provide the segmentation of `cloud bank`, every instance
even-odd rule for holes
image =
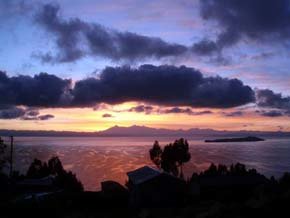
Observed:
[[[290,33],[290,0],[238,0],[234,1],[230,0],[199,0],[201,18],[205,21],[219,24],[217,33],[210,38],[204,38],[191,46],[187,46],[180,44],[167,42],[160,38],[156,37],[146,36],[131,32],[123,32],[103,26],[97,23],[90,23],[77,18],[64,19],[61,15],[59,5],[53,3],[40,5],[35,13],[35,22],[53,36],[56,46],[56,53],[49,52],[34,54],[34,56],[40,58],[42,62],[59,63],[73,62],[88,56],[99,58],[106,58],[113,61],[141,61],[149,59],[159,59],[171,57],[180,57],[189,54],[201,56],[215,56],[214,61],[226,64],[230,61],[223,57],[222,52],[224,48],[231,47],[244,40],[249,40],[256,43],[263,43],[267,42],[282,43],[289,39]]]
[[[206,21],[216,22],[222,30],[216,35],[214,40],[206,39],[200,41],[193,46],[193,50],[202,55],[210,55],[216,52],[221,52],[224,48],[232,46],[245,39],[262,43],[271,41],[271,43],[276,42],[280,43],[289,39],[290,33],[290,0],[234,0],[236,1],[228,0],[200,0],[200,11],[201,17]]]
[[[5,72],[0,71],[0,113],[1,119],[7,119],[20,118],[26,120],[36,119],[41,120],[51,119],[53,115],[39,115],[38,110],[33,110],[30,108],[75,107],[95,107],[99,104],[117,104],[132,101],[145,103],[150,105],[139,105],[130,109],[130,112],[142,112],[148,114],[157,111],[152,105],[171,107],[163,110],[159,110],[159,113],[183,113],[193,115],[211,114],[209,110],[198,112],[193,111],[192,108],[232,108],[250,103],[255,103],[260,108],[270,109],[271,110],[262,111],[261,116],[276,117],[290,114],[290,97],[285,97],[268,89],[254,90],[237,79],[231,79],[219,77],[206,77],[199,71],[193,68],[182,66],[178,67],[169,65],[162,65],[158,66],[150,65],[141,65],[139,68],[133,68],[128,66],[114,67],[108,67],[101,71],[98,77],[93,77],[75,81],[74,86],[71,80],[67,79],[63,79],[56,76],[45,73],[41,73],[33,76],[27,76],[21,75],[9,77]],[[228,116],[243,116],[242,112],[238,111],[225,115]]]
[[[45,73],[41,73],[32,77],[20,75],[12,77],[8,77],[5,72],[0,72],[0,95],[3,96],[0,100],[0,105],[21,105],[31,107],[88,107],[93,106],[99,103],[116,104],[131,101],[144,102],[167,106],[183,106],[198,107],[221,108],[228,108],[242,105],[255,101],[254,92],[250,87],[245,85],[239,79],[230,79],[218,77],[204,77],[201,72],[193,68],[189,68],[184,66],[178,67],[166,65],[157,66],[149,65],[142,65],[138,68],[132,68],[127,66],[117,67],[108,67],[103,70],[97,78],[89,78],[77,81],[73,88],[71,80],[63,79],[56,76]],[[150,108],[136,108],[133,110],[150,110]]]
[[[46,4],[41,7],[35,17],[36,22],[39,24],[55,37],[57,47],[59,52],[56,56],[49,53],[37,55],[39,56],[43,62],[73,62],[85,56],[90,56],[107,58],[115,61],[122,60],[128,60],[132,61],[137,60],[141,60],[149,58],[159,59],[164,57],[177,56],[184,54],[188,50],[186,46],[167,42],[157,37],[150,37],[130,32],[120,32],[116,30],[110,29],[96,23],[88,23],[77,18],[73,18],[66,20],[62,18],[59,14],[60,9],[58,5]]]
[[[146,65],[142,65],[138,68],[131,68],[127,66],[119,67],[108,67],[103,70],[98,78],[90,78],[82,80],[76,82],[72,93],[73,97],[72,105],[86,106],[101,102],[111,104],[116,104],[131,101],[147,102],[160,105],[175,106],[210,107],[211,108],[228,108],[243,105],[254,101],[254,92],[250,87],[245,85],[238,79],[230,79],[218,77],[205,77],[197,70],[183,66],[179,67],[164,65],[160,66]]]
[[[62,79],[56,76],[45,73],[41,73],[33,77],[29,76],[21,75],[12,77],[8,77],[6,73],[0,70],[0,105],[20,105],[31,106],[50,107],[54,107],[65,104],[65,97],[70,88],[71,80]]]

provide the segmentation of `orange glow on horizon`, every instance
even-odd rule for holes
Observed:
[[[40,114],[53,114],[55,118],[44,121],[26,121],[18,119],[14,120],[0,120],[1,129],[30,130],[44,130],[67,131],[80,131],[91,132],[104,130],[116,125],[121,126],[142,125],[155,128],[180,129],[198,128],[205,129],[207,128],[219,130],[233,130],[231,131],[246,130],[275,131],[279,130],[286,131],[290,131],[290,118],[280,117],[271,118],[259,116],[252,110],[244,109],[245,113],[243,116],[231,117],[226,117],[222,112],[232,112],[236,109],[192,109],[195,111],[202,111],[209,110],[213,113],[200,115],[192,115],[181,113],[172,113],[166,114],[155,112],[149,114],[133,112],[128,111],[129,109],[138,105],[138,102],[129,102],[124,104],[114,105],[103,105],[95,110],[91,108],[58,108],[44,109],[40,110]],[[103,117],[103,114],[109,114],[113,117]]]

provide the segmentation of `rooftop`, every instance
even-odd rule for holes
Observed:
[[[158,170],[148,166],[144,166],[142,167],[137,169],[133,171],[127,172],[129,179],[134,185],[142,183],[162,174],[162,172]]]

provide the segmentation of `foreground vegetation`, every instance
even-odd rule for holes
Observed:
[[[85,192],[82,185],[75,175],[64,170],[60,161],[57,157],[53,157],[47,163],[35,159],[24,176],[14,173],[11,178],[1,172],[0,177],[0,205],[1,217],[19,217],[19,215],[27,217],[129,217],[155,218],[166,217],[172,218],[183,217],[213,218],[224,217],[232,218],[283,217],[290,217],[289,205],[290,201],[290,174],[286,173],[279,179],[267,178],[253,169],[247,169],[244,165],[239,163],[229,166],[212,164],[207,170],[199,173],[193,173],[190,179],[185,181],[186,191],[179,205],[167,205],[162,203],[148,207],[132,207],[129,203],[130,193],[125,187],[119,188],[111,186],[98,192]],[[188,143],[184,140],[177,140],[162,150],[157,142],[150,151],[151,160],[156,162],[156,165],[182,180],[182,165],[190,159],[188,152]],[[43,179],[53,177],[52,183],[43,183]],[[28,183],[41,180],[40,184]],[[173,152],[179,150],[179,153]]]

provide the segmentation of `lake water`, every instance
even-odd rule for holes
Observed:
[[[124,184],[127,178],[126,173],[139,167],[146,165],[152,165],[150,160],[148,151],[152,146],[154,140],[158,140],[161,146],[173,141],[176,138],[166,137],[15,137],[15,150],[14,157],[16,170],[24,173],[34,158],[37,158],[45,161],[54,155],[60,157],[65,169],[70,170],[75,173],[84,185],[86,190],[100,190],[100,181],[109,180],[114,180]],[[290,171],[290,138],[271,138],[261,142],[217,143],[203,143],[204,138],[188,138],[190,146],[190,152],[192,156],[190,162],[185,165],[184,169],[186,176],[190,176],[194,171],[198,172],[207,168],[211,162],[215,163],[230,164],[238,162],[244,163],[247,167],[256,169],[267,176],[280,177],[284,171]]]

